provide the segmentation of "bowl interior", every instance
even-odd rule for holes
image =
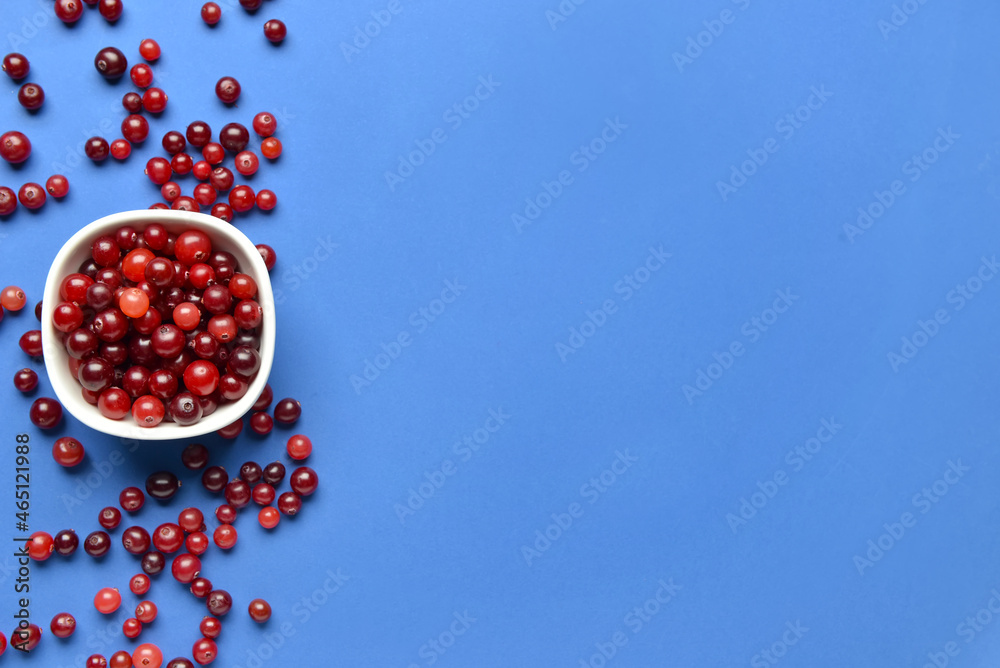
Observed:
[[[42,331],[45,367],[56,396],[66,410],[81,422],[98,431],[123,438],[142,440],[164,440],[192,438],[213,432],[235,421],[246,413],[263,391],[273,363],[275,336],[275,310],[272,288],[266,267],[254,245],[244,234],[230,224],[205,214],[170,210],[141,210],[118,213],[100,219],[84,227],[70,238],[57,255],[48,273],[43,296]],[[176,234],[189,229],[203,230],[211,239],[214,248],[232,253],[237,260],[240,271],[249,275],[256,281],[258,288],[257,300],[263,310],[263,322],[259,329],[260,337],[261,368],[244,397],[235,402],[220,405],[214,413],[193,425],[181,426],[165,421],[153,428],[144,428],[137,425],[130,415],[121,420],[112,420],[101,415],[97,408],[83,399],[80,385],[68,368],[69,357],[52,323],[52,311],[60,301],[59,286],[64,276],[78,271],[80,265],[90,257],[91,244],[97,237],[113,233],[122,226],[129,225],[140,231],[153,222],[162,224],[168,232]]]

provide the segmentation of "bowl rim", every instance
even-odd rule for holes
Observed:
[[[41,326],[45,369],[54,392],[64,409],[83,424],[104,434],[139,441],[160,441],[193,438],[209,434],[242,418],[252,407],[263,391],[273,365],[276,332],[274,295],[268,270],[254,243],[240,230],[231,224],[204,213],[159,209],[143,209],[114,213],[95,220],[82,227],[64,243],[51,263],[44,287]],[[129,416],[117,421],[105,417],[81,397],[79,385],[67,371],[68,355],[60,342],[52,321],[53,310],[60,303],[59,286],[66,274],[77,272],[78,266],[69,266],[70,258],[79,252],[81,246],[124,225],[140,228],[157,221],[168,226],[190,225],[208,232],[213,238],[213,248],[219,243],[225,250],[246,256],[253,271],[248,272],[243,259],[238,257],[242,272],[253,274],[258,287],[257,300],[263,312],[260,346],[261,367],[245,395],[238,401],[220,406],[214,413],[193,425],[182,426],[166,422],[152,428],[139,427]]]

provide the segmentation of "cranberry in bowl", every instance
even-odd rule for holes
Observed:
[[[186,439],[210,433],[234,423],[247,413],[264,389],[273,362],[275,339],[275,306],[267,268],[254,244],[234,226],[206,214],[169,210],[142,210],[112,214],[83,227],[59,251],[48,273],[43,297],[42,338],[46,370],[58,400],[75,418],[95,430],[118,437],[145,440]]]

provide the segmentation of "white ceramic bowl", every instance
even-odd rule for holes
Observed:
[[[81,422],[98,431],[126,439],[153,440],[187,439],[213,432],[234,422],[248,412],[264,389],[273,363],[275,340],[275,307],[271,285],[266,267],[254,244],[234,226],[206,214],[168,210],[138,210],[109,215],[85,226],[69,239],[56,256],[48,273],[43,297],[42,334],[45,366],[56,396],[66,410]],[[112,420],[103,416],[96,407],[83,400],[80,383],[70,372],[68,364],[69,357],[52,323],[53,309],[60,303],[59,286],[64,276],[78,271],[81,264],[89,257],[92,242],[101,235],[112,234],[120,227],[129,225],[140,231],[153,222],[161,223],[171,234],[190,229],[202,230],[212,239],[213,248],[233,253],[241,271],[249,275],[256,281],[258,288],[257,299],[263,311],[263,321],[260,330],[261,368],[244,397],[233,403],[221,404],[216,411],[193,425],[181,426],[165,421],[152,428],[139,427],[130,415],[121,420]]]

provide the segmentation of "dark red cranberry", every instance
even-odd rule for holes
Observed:
[[[172,156],[186,150],[187,142],[184,135],[176,131],[169,131],[164,135],[161,143],[164,149]]]
[[[159,471],[148,476],[145,485],[147,493],[152,497],[161,500],[167,500],[173,497],[180,487],[180,482],[172,472],[164,471]]]
[[[263,475],[263,471],[261,467],[258,463],[252,461],[248,461],[241,466],[240,471],[240,479],[251,485],[255,484],[260,481]]]
[[[97,53],[94,63],[97,70],[108,80],[116,80],[122,76],[128,69],[128,63],[124,54],[118,49],[114,47],[106,47]]]
[[[42,429],[50,429],[58,425],[61,420],[63,411],[61,404],[55,399],[47,397],[42,397],[34,401],[29,412],[29,417],[32,423]]]
[[[225,489],[228,481],[228,476],[224,468],[220,466],[211,466],[206,469],[202,476],[202,483],[206,490],[213,493],[218,493]]]
[[[126,551],[134,555],[141,555],[150,550],[151,544],[151,539],[148,532],[144,528],[137,526],[125,528],[122,534],[122,544]]]
[[[301,496],[308,496],[314,493],[318,487],[318,477],[315,471],[309,467],[303,466],[294,470],[289,478],[291,487],[293,491]]]
[[[213,590],[208,596],[206,600],[206,604],[211,614],[217,617],[225,616],[231,610],[233,602],[229,593],[224,590]]]
[[[148,575],[156,575],[164,570],[166,563],[166,556],[160,551],[153,550],[145,553],[141,560],[141,570]]]
[[[73,554],[77,549],[79,545],[79,539],[74,530],[63,530],[54,535],[53,541],[54,552],[62,556],[68,556]]]
[[[287,28],[283,22],[277,19],[273,19],[266,22],[263,29],[265,37],[272,43],[277,44],[283,41],[287,35]]]
[[[124,5],[122,0],[99,0],[98,7],[100,14],[109,22],[114,22],[118,20],[122,14],[124,9]]]
[[[226,76],[219,79],[216,85],[215,89],[217,97],[226,104],[234,104],[239,98],[241,91],[241,87],[238,81],[234,77]]]
[[[44,102],[45,97],[44,90],[38,84],[30,83],[23,84],[18,92],[18,101],[24,108],[30,111],[34,111],[40,108]]]
[[[274,418],[276,422],[287,425],[292,424],[298,420],[302,413],[301,405],[297,400],[290,398],[285,398],[276,403],[274,410]]]
[[[87,554],[96,558],[103,557],[110,550],[111,544],[110,535],[103,531],[94,531],[88,535],[84,542],[84,549]]]
[[[30,69],[30,65],[28,59],[20,53],[9,53],[3,58],[2,65],[2,70],[12,79],[16,81],[26,77]]]
[[[123,108],[131,114],[138,114],[142,109],[142,96],[135,92],[129,92],[124,95],[122,100]]]
[[[199,470],[208,465],[209,455],[208,449],[203,445],[198,443],[191,443],[182,451],[181,458],[183,465],[190,470]]]
[[[249,132],[246,127],[239,123],[228,123],[223,127],[219,134],[219,143],[226,149],[234,153],[238,153],[244,150],[248,144],[250,139]]]
[[[264,467],[262,477],[263,481],[274,487],[278,486],[284,479],[286,471],[284,466],[280,461],[275,461]]]

